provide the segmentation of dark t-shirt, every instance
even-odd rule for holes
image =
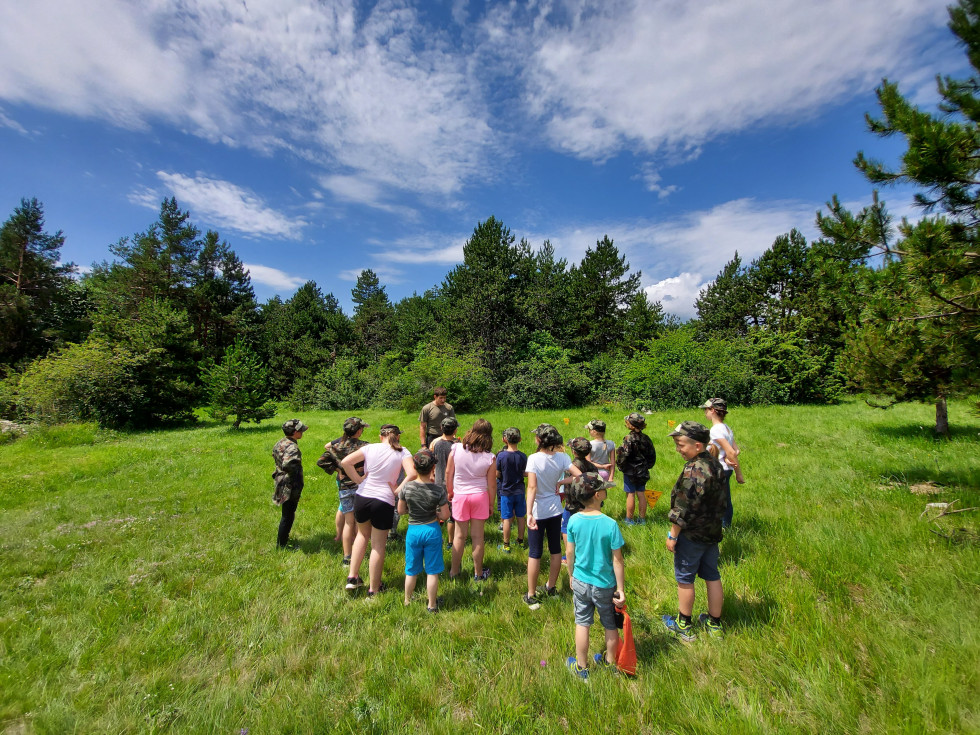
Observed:
[[[519,450],[513,452],[505,450],[497,453],[498,488],[501,495],[510,497],[523,494],[525,490],[525,474],[528,456]]]
[[[454,444],[459,443],[460,439],[448,440],[442,439],[436,442],[430,442],[430,447],[437,459],[437,463],[435,469],[435,482],[440,485],[445,486],[446,482],[445,475],[448,458]]]
[[[455,413],[451,404],[446,403],[441,406],[439,406],[433,401],[424,406],[420,412],[419,423],[426,425],[426,444],[428,445],[434,439],[442,435],[442,431],[441,424],[444,419],[451,417],[455,418]]]
[[[416,481],[412,481],[405,484],[399,495],[399,499],[404,500],[409,510],[409,525],[420,525],[431,524],[437,520],[436,512],[441,505],[449,504],[447,492],[444,486]]]

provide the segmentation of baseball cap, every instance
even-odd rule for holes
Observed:
[[[413,457],[413,463],[416,470],[422,473],[426,473],[432,469],[437,463],[437,459],[433,452],[427,448],[421,448]]]
[[[575,437],[568,442],[568,445],[575,454],[585,456],[589,454],[592,448],[591,443],[589,440],[583,437]]]
[[[531,433],[539,436],[543,430],[550,429],[557,431],[556,427],[550,424],[546,423],[541,423],[534,429],[533,429]]]
[[[606,432],[606,424],[603,420],[593,419],[586,424],[585,428],[596,431],[602,433]]]
[[[361,429],[370,427],[369,425],[361,419],[357,417],[351,417],[346,419],[343,425],[343,430],[345,434],[352,435]]]
[[[442,430],[444,434],[447,433],[454,432],[458,428],[459,424],[458,420],[453,417],[447,417],[442,420],[440,425]]]
[[[705,426],[698,422],[692,421],[684,421],[673,431],[668,434],[668,436],[684,436],[698,442],[705,444],[710,443],[710,432]]]
[[[699,408],[706,409],[715,409],[721,411],[727,412],[727,402],[721,398],[710,398]]]
[[[588,472],[590,473],[584,473],[574,478],[569,486],[568,491],[569,497],[578,502],[583,503],[595,495],[598,491],[614,487],[614,484],[604,480],[596,473]]]
[[[508,427],[502,434],[504,440],[511,444],[519,443],[521,440],[521,431],[516,427]]]
[[[560,447],[563,443],[563,439],[557,428],[551,425],[545,425],[544,428],[539,427],[535,432],[538,438],[540,447],[545,448],[556,446]]]
[[[646,419],[641,413],[633,412],[624,418],[630,425],[638,429],[643,429],[646,425]]]
[[[282,424],[282,431],[287,437],[297,432],[304,432],[310,428],[298,419],[290,419]]]

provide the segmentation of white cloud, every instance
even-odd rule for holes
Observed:
[[[666,313],[671,313],[683,320],[687,320],[696,316],[695,301],[703,289],[710,285],[711,281],[704,282],[700,275],[684,272],[675,277],[664,279],[644,289],[650,301],[660,301]]]
[[[696,145],[715,136],[756,126],[805,118],[805,113],[876,85],[882,76],[917,75],[918,54],[929,42],[931,32],[945,24],[947,0],[891,0],[885,8],[879,0],[829,0],[819,3],[775,2],[768,0],[731,0],[689,3],[646,2],[642,0],[572,0],[542,4],[530,23],[523,9],[496,18],[507,34],[517,34],[513,44],[533,49],[523,71],[527,84],[526,106],[543,123],[553,146],[582,157],[602,159],[626,148],[652,152]]]
[[[0,127],[8,128],[22,135],[29,136],[29,132],[15,120],[6,115],[4,111],[0,108]]]
[[[401,216],[413,220],[418,219],[418,212],[412,208],[387,202],[388,197],[387,186],[364,176],[344,175],[330,175],[321,177],[320,183],[323,187],[331,192],[338,201],[360,204]]]
[[[389,284],[399,284],[404,282],[403,274],[400,270],[381,266],[372,269],[378,277],[379,281],[383,287]],[[336,275],[338,279],[355,283],[360,275],[367,268],[357,268],[338,272]]]
[[[281,270],[263,265],[244,263],[244,268],[248,271],[253,282],[262,284],[270,287],[277,291],[290,292],[305,284],[307,279],[289,275]]]
[[[195,218],[200,218],[222,229],[228,229],[253,237],[297,239],[307,222],[301,218],[290,218],[264,204],[257,195],[230,182],[210,178],[199,174],[193,177],[173,172],[158,171],[157,175],[166,188],[176,197],[181,206],[190,209]],[[132,202],[154,209],[158,209],[161,197],[155,189],[141,188],[129,195]]]

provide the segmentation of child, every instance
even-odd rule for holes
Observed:
[[[574,456],[571,464],[578,468],[581,473],[598,473],[598,468],[589,459],[592,447],[591,443],[583,437],[577,437],[567,442]],[[580,511],[583,507],[571,498],[565,498],[565,508],[562,515],[562,541],[567,545],[567,528],[570,517]],[[567,550],[562,559],[562,564],[566,563]]]
[[[342,565],[346,566],[350,565],[353,542],[356,535],[356,528],[353,510],[357,485],[343,473],[340,464],[344,457],[369,443],[360,438],[364,429],[370,426],[358,417],[349,417],[343,424],[343,435],[325,445],[325,450],[316,464],[330,475],[336,472],[339,497],[339,507],[337,513],[339,517],[340,537],[342,541],[343,557]],[[355,467],[359,472],[363,472],[363,462]]]
[[[467,534],[471,540],[475,582],[484,582],[489,578],[490,570],[484,566],[485,542],[485,524],[490,515],[496,493],[496,457],[492,451],[492,426],[489,421],[481,418],[476,420],[461,442],[453,446],[448,459],[446,472],[447,488],[452,500],[452,514],[456,521],[449,579],[454,579],[460,574]]]
[[[710,434],[707,428],[697,422],[685,421],[668,435],[673,438],[677,452],[687,461],[671,493],[671,508],[668,518],[672,525],[667,537],[666,546],[674,555],[674,570],[678,588],[678,616],[664,615],[661,619],[668,630],[686,643],[695,639],[692,618],[695,596],[694,582],[697,575],[706,581],[709,614],[701,614],[698,622],[704,625],[709,635],[719,637],[722,633],[721,622],[723,591],[718,565],[719,553],[718,545],[722,538],[722,519],[725,509],[721,477],[723,470],[719,463],[707,450]]]
[[[507,448],[497,454],[497,465],[499,489],[500,511],[503,524],[503,543],[501,548],[504,553],[511,553],[511,541],[512,518],[516,517],[518,529],[517,536],[517,545],[523,546],[525,542],[526,516],[525,481],[528,456],[517,448],[521,440],[521,431],[515,427],[510,427],[503,432],[503,438]]]
[[[613,606],[624,604],[624,564],[622,548],[625,543],[616,521],[602,513],[600,509],[610,483],[603,481],[597,473],[586,473],[574,479],[569,488],[569,499],[584,508],[571,518],[568,525],[567,557],[574,602],[576,655],[568,657],[566,664],[579,678],[588,679],[589,632],[597,609],[605,634],[605,653],[597,652],[592,659],[596,665],[604,668],[615,666],[619,637]]]
[[[435,470],[435,483],[446,487],[445,474],[448,458],[454,444],[460,442],[459,438],[455,435],[459,425],[456,417],[452,416],[442,420],[441,425],[442,435],[431,442],[430,447],[437,459]],[[455,527],[451,512],[449,518],[446,522],[447,532],[447,550],[451,550]]]
[[[733,518],[733,508],[731,498],[730,480],[734,471],[738,484],[744,484],[744,480],[738,460],[739,450],[735,442],[733,432],[724,422],[727,412],[727,404],[725,400],[720,398],[710,398],[701,406],[705,411],[705,416],[711,423],[710,433],[711,444],[716,450],[716,456],[723,468],[723,491],[727,504],[727,508],[722,521],[723,528],[729,528]]]
[[[645,494],[645,485],[650,477],[650,470],[656,463],[656,453],[651,439],[642,432],[646,425],[645,419],[641,414],[634,412],[625,417],[625,424],[629,431],[623,441],[623,445],[616,452],[616,464],[623,474],[624,490],[627,494],[626,514],[625,525],[642,525],[646,523],[647,502]],[[637,496],[639,500],[639,518],[634,517]]]
[[[529,514],[527,522],[528,532],[528,560],[527,571],[528,591],[523,600],[530,610],[537,610],[540,606],[537,590],[544,540],[547,535],[550,557],[549,578],[544,591],[547,596],[558,596],[557,584],[561,567],[561,529],[562,507],[557,488],[569,484],[571,479],[561,480],[566,471],[575,476],[582,474],[562,451],[563,439],[554,426],[541,424],[535,431],[539,449],[528,458],[527,469],[528,482],[526,503]]]
[[[606,423],[600,420],[592,420],[586,426],[592,439],[591,443],[592,447],[591,460],[599,469],[600,476],[606,481],[613,482],[616,464],[616,451],[614,442],[605,439]]]
[[[444,520],[449,517],[449,504],[446,487],[433,483],[433,474],[437,459],[430,449],[422,449],[413,456],[413,464],[418,474],[418,480],[401,483],[398,506],[400,514],[410,516],[405,539],[405,593],[404,604],[408,607],[415,589],[418,575],[424,570],[427,576],[428,612],[438,613],[438,589],[439,575],[445,569],[442,551],[442,538],[438,520]]]

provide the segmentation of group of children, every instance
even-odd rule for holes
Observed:
[[[485,471],[488,499],[461,505],[453,497],[458,422],[453,416],[442,421],[442,435],[411,457],[417,478],[403,480],[396,490],[398,513],[409,517],[405,541],[405,606],[410,604],[420,574],[425,573],[428,611],[439,612],[438,577],[445,569],[441,523],[447,526],[454,571],[458,575],[469,512],[456,530],[452,509],[487,506],[478,539],[473,535],[475,581],[484,581],[490,573],[482,564],[482,525],[496,494],[502,525],[502,553],[527,544],[527,592],[521,599],[530,610],[538,610],[544,598],[557,596],[561,566],[567,564],[574,601],[576,652],[565,662],[576,676],[587,679],[589,662],[601,668],[614,666],[619,638],[614,607],[625,604],[623,538],[618,523],[600,510],[619,469],[627,496],[625,525],[645,525],[648,507],[644,491],[657,457],[642,414],[632,412],[624,420],[629,432],[619,448],[605,438],[606,423],[595,419],[587,425],[592,440],[577,436],[568,443],[574,458],[564,452],[563,438],[555,426],[541,423],[533,432],[537,450],[529,456],[520,450],[521,431],[513,426],[501,433],[505,445]],[[678,614],[662,616],[666,629],[684,641],[694,640],[694,579],[699,576],[706,581],[709,611],[698,619],[708,635],[720,636],[723,596],[718,565],[718,545],[732,518],[729,478],[733,474],[743,483],[734,436],[724,421],[728,409],[723,399],[712,398],[702,406],[712,428],[687,420],[669,434],[686,463],[672,491],[666,548],[674,554],[675,579],[678,585]],[[589,633],[596,611],[605,632],[605,650],[588,658]],[[544,588],[538,586],[545,540],[549,546],[549,574]],[[481,434],[493,430],[482,418]],[[490,448],[477,447],[474,451],[486,453]]]

